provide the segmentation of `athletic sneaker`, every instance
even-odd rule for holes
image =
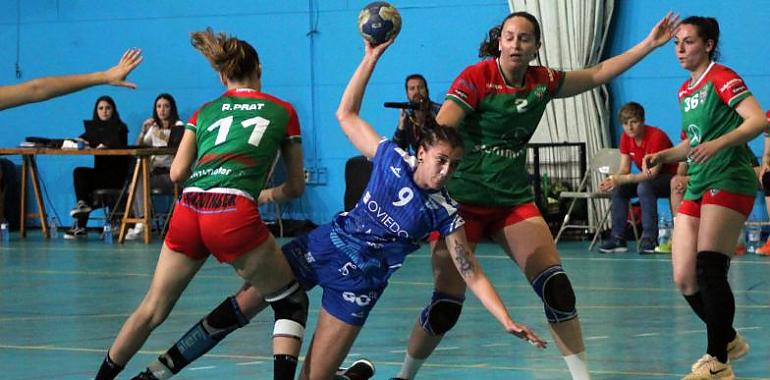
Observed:
[[[653,254],[655,251],[655,242],[653,239],[647,238],[642,238],[639,244],[638,254],[642,255],[649,254]]]
[[[605,242],[600,246],[599,250],[604,253],[623,252],[627,252],[627,245],[625,240],[621,240],[616,238],[611,238]]]
[[[125,237],[126,240],[135,240],[143,238],[144,234],[144,224],[142,223],[137,223],[134,227],[128,230]]]
[[[86,239],[87,237],[87,232],[85,228],[81,227],[74,227],[64,233],[63,238],[69,240],[79,240]]]
[[[375,368],[373,363],[366,359],[359,359],[353,363],[350,367],[346,368],[340,368],[337,373],[337,375],[342,376],[350,380],[365,380],[369,379],[373,376],[375,372]]]
[[[671,253],[672,251],[672,242],[673,241],[669,240],[659,245],[655,248],[655,252],[658,253]]]
[[[728,358],[730,362],[741,358],[747,354],[750,348],[750,346],[743,336],[739,333],[736,333],[736,337],[732,341],[728,343],[727,350]],[[699,367],[705,363],[711,356],[706,354],[702,357],[691,366],[691,370],[694,371]]]
[[[92,209],[85,201],[79,200],[74,208],[70,210],[70,216],[73,217],[77,217],[91,212],[93,210]]]
[[[702,358],[703,362],[699,367],[694,369],[690,374],[682,378],[682,380],[700,380],[723,379],[732,380],[736,378],[729,363],[721,363],[714,357],[707,354]]]
[[[764,245],[758,248],[757,248],[755,253],[758,255],[770,256],[770,240],[764,244]]]
[[[130,379],[133,380],[158,380],[158,378],[152,374],[152,372],[148,369],[147,369],[136,376]]]

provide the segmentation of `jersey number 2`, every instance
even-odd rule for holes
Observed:
[[[253,118],[247,119],[240,123],[243,128],[247,128],[254,125],[254,128],[248,139],[248,143],[254,146],[258,146],[271,120],[258,116]],[[218,120],[207,128],[208,131],[212,131],[217,128],[219,128],[215,142],[215,146],[223,143],[226,139],[233,121],[233,117],[232,115]]]

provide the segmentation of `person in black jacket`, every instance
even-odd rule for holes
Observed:
[[[73,227],[64,234],[64,239],[83,239],[87,237],[86,227],[89,215],[95,205],[93,191],[97,189],[122,189],[128,173],[129,161],[129,156],[94,156],[94,168],[82,167],[77,167],[73,173],[77,204],[69,213],[75,220]],[[87,132],[80,136],[91,148],[126,148],[128,138],[128,129],[125,123],[121,120],[114,100],[108,96],[101,96],[95,103],[92,120],[97,123],[98,133]]]

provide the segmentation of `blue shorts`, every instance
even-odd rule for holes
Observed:
[[[355,326],[363,326],[370,312],[384,291],[388,282],[367,275],[351,262],[349,258],[337,248],[333,244],[330,237],[332,230],[329,225],[323,225],[308,234],[293,240],[282,247],[283,252],[293,271],[299,283],[307,290],[319,284],[323,290],[322,306],[327,312],[342,321]]]

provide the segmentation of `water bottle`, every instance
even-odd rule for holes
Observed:
[[[103,232],[103,238],[104,242],[108,244],[112,244],[113,242],[113,234],[112,227],[111,223],[108,221],[104,223]]]
[[[670,241],[671,239],[672,227],[670,221],[663,216],[661,216],[658,225],[658,246],[661,246]]]
[[[57,239],[58,237],[58,220],[54,215],[50,220],[49,224],[50,232],[50,238],[53,239]]]
[[[754,222],[749,222],[747,228],[748,228],[747,239],[747,253],[756,253],[756,250],[761,246],[760,242],[761,238],[761,227],[758,223]]]
[[[10,240],[10,233],[9,226],[7,222],[3,221],[0,225],[0,239],[3,243],[11,241]]]

